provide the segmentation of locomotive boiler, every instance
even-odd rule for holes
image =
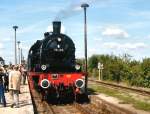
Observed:
[[[77,101],[81,101],[86,99],[87,97],[85,93],[85,74],[81,71],[81,67],[77,62],[76,64],[75,55],[75,45],[71,38],[70,37],[66,35],[61,33],[61,22],[59,21],[54,21],[53,24],[53,32],[48,32],[44,33],[44,38],[41,40],[37,40],[31,47],[29,51],[28,58],[28,65],[29,77],[30,87],[33,88],[33,87],[37,89],[42,95],[44,100],[45,99],[49,99],[52,103],[55,98],[55,101],[65,101],[67,100],[72,101],[76,100]]]

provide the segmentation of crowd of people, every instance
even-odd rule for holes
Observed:
[[[21,83],[25,85],[27,76],[27,72],[24,65],[12,65],[8,66],[0,66],[0,105],[2,104],[5,108],[7,104],[7,98],[5,98],[5,93],[9,92],[9,94],[11,98],[11,108],[16,107],[14,108],[19,108],[19,94],[21,94],[20,89],[20,87]]]

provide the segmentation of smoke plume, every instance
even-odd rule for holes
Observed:
[[[105,0],[79,0],[79,1],[75,3],[76,2],[71,2],[71,4],[67,7],[61,10],[60,9],[60,13],[59,11],[55,18],[55,21],[60,21],[60,20],[68,18],[78,14],[82,11],[81,4],[84,3],[88,3],[89,5],[96,2],[103,1],[107,1]]]

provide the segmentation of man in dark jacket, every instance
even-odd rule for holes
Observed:
[[[0,69],[0,103],[3,103],[3,106],[6,107],[6,102],[4,92],[4,87],[3,82],[4,70],[1,66]]]
[[[9,92],[9,86],[8,88],[9,82],[9,74],[7,70],[8,69],[5,69],[4,82],[4,86],[5,92]]]

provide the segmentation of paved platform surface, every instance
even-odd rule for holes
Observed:
[[[12,108],[10,107],[11,103],[10,105],[11,102],[10,95],[9,93],[5,93],[6,100],[7,104],[7,107],[3,107],[0,103],[0,114],[34,114],[33,104],[32,103],[31,96],[29,90],[29,86],[27,85],[21,85],[21,89],[19,90],[21,90],[21,94],[19,94],[19,101],[20,107],[18,108]]]

